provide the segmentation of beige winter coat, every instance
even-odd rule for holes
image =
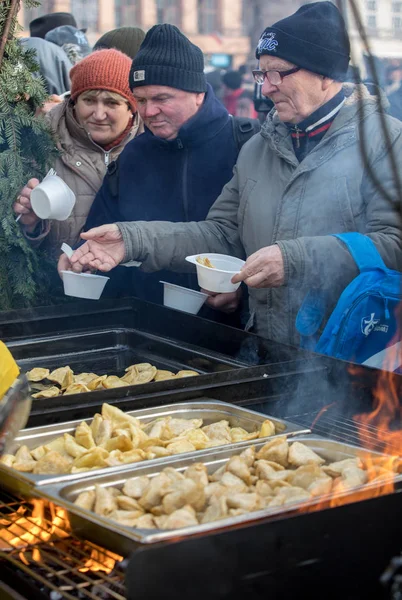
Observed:
[[[127,143],[144,131],[142,122],[137,112],[131,131],[121,143],[109,151],[105,150],[92,141],[85,129],[76,121],[73,112],[73,107],[68,98],[64,102],[52,109],[47,116],[54,134],[60,155],[56,160],[54,166],[57,173],[73,191],[76,197],[76,203],[71,215],[66,221],[43,221],[43,232],[35,238],[26,235],[35,247],[43,243],[49,251],[55,258],[59,256],[61,243],[65,242],[73,246],[79,241],[79,237],[96,194],[101,186],[108,164],[117,158]]]

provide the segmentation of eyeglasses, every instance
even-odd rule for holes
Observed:
[[[265,71],[259,70],[253,70],[252,72],[255,83],[262,85],[264,83],[265,77],[271,85],[278,86],[283,82],[283,78],[287,76],[297,72],[302,69],[299,67],[295,67],[285,71],[269,70]]]

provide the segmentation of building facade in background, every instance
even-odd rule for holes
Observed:
[[[164,22],[177,25],[189,38],[203,50],[207,65],[225,68],[236,68],[240,65],[248,62],[251,67],[255,64],[254,51],[260,35],[265,27],[297,10],[304,1],[300,0],[190,0],[43,0],[40,8],[20,10],[19,19],[27,31],[30,21],[37,16],[50,12],[65,11],[73,13],[80,27],[87,27],[89,40],[92,44],[105,32],[116,27],[127,25],[139,26],[147,30],[155,24]],[[362,22],[368,34],[371,52],[380,59],[402,59],[402,0],[353,0]],[[347,22],[352,44],[354,62],[361,67],[364,75],[365,67],[364,52],[350,0],[340,0]]]

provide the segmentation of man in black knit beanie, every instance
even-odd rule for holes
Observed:
[[[204,74],[204,58],[201,49],[195,45],[173,25],[161,24],[153,27],[148,31],[132,62],[129,83],[145,126],[145,133],[138,137],[138,143],[129,143],[120,156],[118,165],[110,166],[103,186],[96,197],[87,220],[86,229],[116,220],[152,220],[195,221],[204,219],[223,186],[231,177],[239,151],[239,142],[235,139],[233,121],[225,108],[217,99]],[[159,280],[199,289],[194,275],[168,272],[154,275],[135,269],[120,269],[120,273],[112,273],[112,283],[107,287],[116,295],[136,295],[146,300],[162,303],[163,289]],[[215,307],[227,313],[236,312],[242,290],[231,294],[221,294],[213,300]],[[225,314],[203,307],[203,315],[233,325],[239,324],[238,314]],[[256,131],[257,121],[241,141],[245,141]],[[63,256],[59,265],[67,266]],[[111,189],[117,190],[117,194],[111,193]]]

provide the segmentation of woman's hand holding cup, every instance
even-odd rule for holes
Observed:
[[[30,198],[32,190],[40,183],[38,179],[32,177],[21,191],[14,204],[13,205],[13,210],[16,215],[20,216],[19,220],[22,225],[24,225],[25,229],[28,233],[34,230],[40,219],[32,210]]]

